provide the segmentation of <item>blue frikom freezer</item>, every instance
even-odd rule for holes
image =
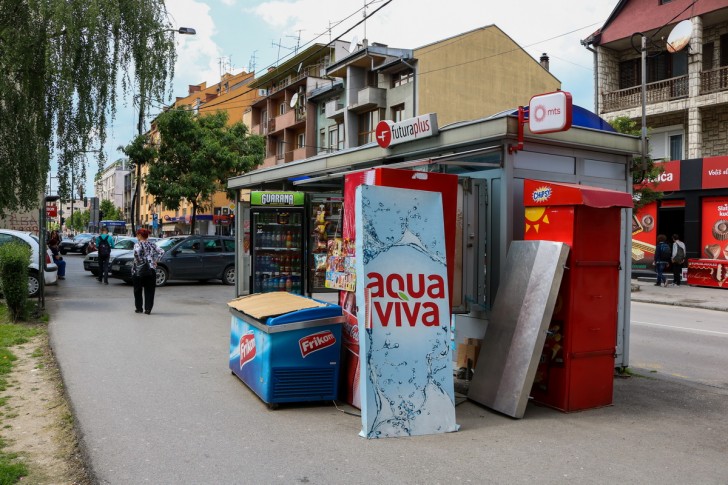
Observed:
[[[283,292],[250,295],[231,301],[229,305],[232,316],[231,321],[230,353],[229,368],[238,377],[266,403],[273,408],[282,403],[334,400],[338,398],[339,365],[341,349],[341,324],[343,320],[341,307],[323,302]]]

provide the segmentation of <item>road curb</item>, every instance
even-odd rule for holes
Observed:
[[[649,299],[636,298],[632,298],[631,301],[636,302],[655,304],[670,306],[685,307],[703,309],[717,311],[728,312],[727,308],[709,305],[676,302],[660,301]]]

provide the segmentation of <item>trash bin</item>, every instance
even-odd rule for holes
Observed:
[[[229,369],[267,404],[272,407],[282,403],[334,400],[338,398],[339,365],[341,350],[341,325],[343,318],[340,306],[283,292],[248,295],[228,303],[232,315]]]

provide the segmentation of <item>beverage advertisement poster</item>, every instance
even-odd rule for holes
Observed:
[[[355,266],[355,256],[354,241],[347,239],[335,238],[328,241],[326,265],[326,288],[337,289],[352,292],[355,290],[356,281]]]
[[[638,209],[634,210],[631,223],[632,231],[632,246],[631,253],[633,269],[652,269],[656,245],[657,231],[656,227],[657,211],[657,202],[653,202]]]
[[[376,186],[361,185],[356,191],[356,242],[358,329],[361,369],[360,389],[361,395],[362,436],[369,438],[397,437],[440,433],[456,431],[454,396],[450,343],[450,319],[447,264],[442,199],[440,193]]]

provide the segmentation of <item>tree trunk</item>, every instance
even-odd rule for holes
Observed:
[[[197,209],[197,204],[198,203],[194,202],[192,203],[192,207],[191,222],[190,220],[191,226],[191,234],[195,234],[196,215]]]

